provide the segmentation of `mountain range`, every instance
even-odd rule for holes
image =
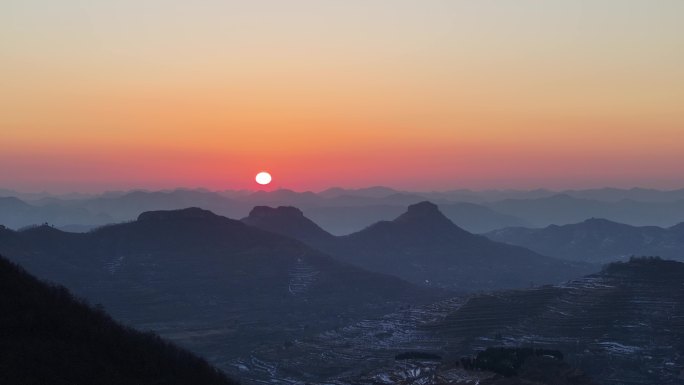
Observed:
[[[0,252],[41,278],[64,284],[77,295],[100,304],[118,320],[142,330],[152,330],[210,359],[224,370],[228,357],[264,343],[284,343],[290,340],[347,324],[361,318],[380,315],[404,306],[430,302],[446,295],[438,290],[417,287],[397,278],[367,271],[338,261],[295,240],[255,228],[198,208],[179,210],[144,212],[133,222],[106,226],[87,233],[67,233],[46,225],[18,231],[0,228]]]
[[[559,194],[547,197],[535,199],[509,199],[495,202],[487,203],[486,206],[498,212],[520,218],[526,221],[530,227],[543,227],[552,224],[562,224],[575,223],[591,217],[603,218],[622,223],[641,226],[649,225],[669,227],[684,221],[684,199],[664,202],[659,201],[651,202],[637,201],[629,199],[624,199],[616,201],[603,201],[581,198],[576,198],[567,194]]]
[[[533,284],[557,283],[594,271],[595,266],[567,262],[543,256],[527,249],[494,242],[483,236],[472,234],[458,227],[443,214],[435,204],[426,201],[409,206],[405,212],[391,221],[380,221],[358,232],[349,235],[336,237],[328,233],[312,221],[305,217],[303,212],[294,207],[256,207],[243,222],[256,227],[298,239],[341,260],[369,270],[397,276],[417,284],[467,291],[499,288],[526,287]]]
[[[77,224],[83,226],[87,229],[97,226],[113,222],[115,219],[109,215],[102,212],[95,214],[83,207],[62,205],[62,204],[47,201],[42,205],[29,204],[15,197],[0,197],[0,225],[17,229],[26,226],[47,223],[51,223],[59,226]]]
[[[133,221],[104,226],[85,233],[68,233],[44,224],[16,231],[0,225],[0,253],[42,279],[60,283],[125,324],[144,331],[152,331],[206,358],[211,364],[244,381],[280,384],[299,382],[375,383],[393,379],[431,385],[447,378],[485,383],[495,378],[454,367],[454,362],[492,347],[555,349],[564,353],[567,366],[544,363],[561,371],[568,380],[579,377],[567,371],[576,366],[601,383],[676,384],[684,378],[684,320],[683,263],[655,258],[634,258],[626,262],[609,264],[601,272],[578,278],[599,268],[581,261],[604,262],[620,256],[611,254],[650,245],[663,248],[684,233],[682,224],[668,228],[634,227],[596,218],[573,225],[533,229],[512,228],[487,234],[529,241],[530,248],[547,247],[548,254],[500,242],[463,230],[441,212],[439,205],[425,201],[411,204],[391,220],[380,221],[350,235],[336,236],[324,230],[297,208],[256,206],[239,222],[200,208],[145,211]],[[440,363],[417,360],[400,362],[394,357],[415,356],[440,357]],[[517,383],[498,378],[496,384]]]
[[[445,215],[457,225],[470,232],[483,233],[506,227],[540,227],[573,223],[592,217],[599,217],[636,226],[653,225],[668,227],[684,221],[684,190],[617,189],[569,190],[561,192],[541,189],[528,191],[516,190],[487,190],[483,191],[457,190],[438,192],[411,192],[377,186],[363,189],[333,188],[319,192],[300,192],[284,189],[268,191],[181,189],[154,191],[118,191],[99,194],[73,194],[51,195],[44,193],[24,193],[0,189],[0,214],[0,224],[16,229],[30,225],[48,223],[69,231],[86,231],[105,224],[134,220],[142,211],[179,209],[189,207],[200,207],[228,217],[238,218],[246,216],[254,206],[296,206],[330,233],[340,235],[356,232],[378,221],[391,219],[401,214],[407,205],[429,200],[437,204]]]
[[[351,233],[378,221],[396,216],[409,204],[420,202],[425,199],[419,195],[395,193],[384,197],[347,195],[327,197],[310,192],[296,192],[289,190],[261,191],[245,193],[213,192],[202,190],[177,189],[170,191],[136,191],[104,194],[100,196],[68,199],[53,197],[45,197],[27,202],[14,197],[0,198],[0,224],[16,229],[31,225],[47,223],[71,231],[86,231],[105,224],[134,220],[139,213],[146,211],[179,209],[189,207],[200,207],[228,217],[243,217],[256,205],[293,205],[299,207],[329,230],[336,234]],[[445,202],[442,209],[459,224],[475,232],[483,232],[502,227],[525,226],[527,222],[511,216],[499,213],[478,204]]]
[[[496,230],[485,234],[492,240],[525,247],[542,254],[570,260],[597,263],[604,263],[626,258],[635,255],[649,255],[684,261],[684,222],[668,228],[652,226],[631,226],[603,219],[591,218],[579,223],[559,226],[553,225],[541,229],[514,227]]]

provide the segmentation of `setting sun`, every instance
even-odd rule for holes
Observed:
[[[257,174],[255,178],[256,182],[261,185],[267,185],[271,182],[272,178],[272,177],[268,172],[262,171]]]

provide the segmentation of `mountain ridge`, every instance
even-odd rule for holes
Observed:
[[[78,295],[103,305],[116,319],[145,330],[155,330],[163,336],[210,359],[223,370],[234,371],[235,367],[227,366],[230,358],[263,343],[275,340],[286,341],[341,326],[363,317],[377,316],[400,307],[429,302],[446,295],[438,290],[417,287],[398,278],[364,270],[337,260],[294,239],[249,226],[239,221],[220,216],[201,209],[191,208],[182,210],[143,212],[136,221],[106,226],[83,234],[68,233],[46,226],[22,231],[0,230],[0,251],[39,277],[64,284]]]
[[[425,284],[464,290],[505,287],[524,287],[535,281],[551,278],[560,280],[572,278],[575,273],[592,271],[589,266],[581,266],[546,257],[522,248],[493,242],[482,236],[472,234],[458,227],[439,211],[438,205],[426,201],[408,206],[405,212],[391,221],[381,221],[353,234],[335,237],[323,231],[312,221],[294,210],[280,211],[277,222],[270,216],[244,218],[243,222],[268,230],[294,237],[341,260],[370,270],[398,276],[417,284]]]
[[[655,255],[678,260],[684,260],[684,222],[668,228],[653,226],[633,226],[601,218],[590,218],[578,223],[563,225],[551,225],[544,228],[506,228],[493,231],[486,234],[490,239],[529,248],[543,254],[565,259],[603,263],[626,258],[633,255]]]

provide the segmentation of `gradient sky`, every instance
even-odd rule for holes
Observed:
[[[309,0],[189,1],[173,0],[61,1],[7,0],[0,2],[0,188],[58,191],[180,187],[257,188],[252,177],[263,168],[272,172],[275,186],[298,190],[379,185],[422,190],[458,188],[574,188],[608,186],[684,188],[684,0],[553,1]]]

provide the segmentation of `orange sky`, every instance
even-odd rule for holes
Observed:
[[[116,1],[62,2],[23,0],[0,3],[0,188],[61,191],[175,187],[256,188],[252,177],[263,168],[274,174],[274,186],[303,190],[340,185],[354,187],[380,184],[409,189],[578,187],[605,186],[684,187],[684,29],[684,2],[678,1],[389,1],[254,1],[246,2]]]

